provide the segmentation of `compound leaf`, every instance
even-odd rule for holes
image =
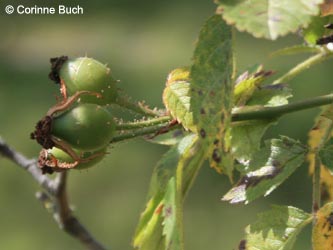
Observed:
[[[258,215],[258,220],[254,223],[246,227],[245,232],[246,234],[245,239],[240,242],[239,249],[246,250],[291,250],[297,236],[304,227],[311,222],[312,216],[309,214],[297,208],[289,206],[272,206],[272,209],[263,213]]]
[[[320,10],[320,5],[324,0],[282,0],[278,1],[274,0],[250,0],[252,1],[244,0],[217,0],[217,4],[219,5],[218,11],[229,24],[235,24],[238,30],[242,31],[246,31],[257,37],[262,37],[273,40],[280,36],[296,31],[300,28],[305,27],[311,22],[311,17],[319,14]]]
[[[246,173],[241,178],[234,188],[231,189],[222,199],[231,203],[238,203],[243,202],[248,203],[264,195],[265,196],[269,194],[282,183],[303,163],[307,152],[305,147],[297,141],[294,140],[287,137],[282,137],[279,139],[272,139],[268,145],[255,153],[247,168],[245,169]]]
[[[176,215],[176,211],[182,208],[183,200],[204,160],[204,153],[197,136],[192,134],[185,137],[177,144],[172,147],[162,158],[155,168],[151,181],[147,204],[145,209],[141,216],[134,238],[134,246],[141,250],[154,250],[181,249],[181,243],[179,238],[180,232],[179,222],[180,218]],[[177,172],[182,171],[181,180],[179,180]]]
[[[222,172],[232,178],[233,164],[233,159],[230,154],[230,130],[233,89],[234,84],[231,80],[233,69],[232,46],[232,36],[231,27],[226,24],[219,15],[215,15],[207,20],[200,33],[193,57],[193,63],[190,69],[190,77],[192,82],[190,93],[191,91],[190,109],[193,113],[193,120],[204,146],[206,150],[206,155],[210,162],[211,166],[215,168],[218,172]]]

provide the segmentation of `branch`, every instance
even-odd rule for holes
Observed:
[[[272,107],[261,107],[256,110],[246,111],[237,111],[232,114],[232,121],[240,121],[260,119],[266,119],[277,118],[285,114],[321,106],[331,104],[333,103],[333,94],[328,94],[330,95],[326,95],[312,98],[307,100],[301,101],[296,102],[284,105]]]
[[[276,80],[275,80],[273,84],[275,84],[284,83],[289,81],[296,76],[302,72],[306,70],[310,67],[322,62],[328,59],[333,57],[333,53],[327,50],[323,50],[322,52],[310,57],[304,61],[298,64],[293,68],[285,74]]]
[[[11,148],[0,138],[0,154],[12,161],[25,170],[28,171],[37,182],[44,190],[44,192],[38,192],[36,195],[38,199],[42,201],[44,205],[52,214],[61,229],[62,229],[85,245],[88,250],[105,250],[105,248],[91,236],[91,235],[78,220],[77,218],[72,215],[72,212],[69,206],[66,189],[67,171],[59,173],[55,179],[52,179],[46,175],[43,175],[35,160],[29,159],[23,155]]]
[[[256,108],[249,110],[237,110],[232,112],[232,122],[251,120],[270,119],[277,118],[285,114],[312,108],[328,105],[333,103],[333,93],[328,95],[320,96],[309,99],[288,104],[279,106],[271,107],[266,107],[260,106]],[[168,116],[163,116],[161,117],[137,122],[129,123],[119,124],[117,129],[120,130],[133,129],[131,130],[122,132],[118,135],[114,136],[110,143],[113,143],[146,135],[157,134],[160,132],[158,131],[177,129],[181,128],[180,124],[170,127],[168,127],[171,121],[172,121],[172,117]]]

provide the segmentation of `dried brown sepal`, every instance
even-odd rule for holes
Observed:
[[[59,72],[63,64],[68,60],[68,56],[59,56],[61,57],[50,58],[51,67],[51,71],[49,74],[49,79],[53,81],[58,84],[60,84],[61,80],[59,74]]]
[[[78,161],[72,162],[74,163],[62,162],[60,161],[51,154],[48,153],[48,150],[44,149],[42,149],[39,155],[38,161],[38,165],[41,169],[43,174],[51,174],[54,172],[59,172],[64,171],[64,170],[73,168],[77,166],[79,162]]]
[[[45,149],[50,149],[55,146],[55,144],[53,140],[51,135],[52,123],[53,118],[50,116],[46,116],[39,121],[38,121],[35,127],[35,131],[31,133],[30,137],[32,138],[30,139],[34,139]]]

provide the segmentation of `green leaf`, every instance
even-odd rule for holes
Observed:
[[[263,86],[255,91],[252,96],[250,100],[245,104],[249,106],[259,105],[267,107],[273,107],[288,104],[288,99],[292,97],[291,89],[289,88],[287,84],[281,84],[275,84]]]
[[[193,115],[190,109],[190,91],[189,72],[188,68],[179,68],[172,71],[168,76],[166,86],[163,93],[163,101],[167,109],[170,113],[172,117],[182,124],[185,129],[191,131],[196,132],[196,127],[193,123]]]
[[[235,106],[241,106],[245,104],[251,97],[255,90],[259,88],[264,80],[274,72],[270,71],[264,71],[262,65],[260,65],[252,72],[246,71],[237,78],[235,87],[234,92],[234,102]]]
[[[222,199],[231,203],[238,203],[243,202],[248,203],[262,196],[266,196],[269,194],[282,183],[304,162],[307,151],[305,147],[297,141],[286,137],[281,137],[281,139],[272,139],[268,145],[256,153],[255,153],[246,170],[246,174],[241,178],[234,188],[231,189]]]
[[[251,159],[254,153],[259,150],[262,136],[264,135],[269,126],[270,126],[277,122],[274,120],[255,120],[253,121],[249,121],[237,122],[233,123],[232,128],[231,152],[232,152],[237,161],[246,166]]]
[[[324,17],[316,16],[317,17],[313,17],[309,26],[303,30],[303,35],[304,39],[308,44],[315,45],[317,40],[321,37],[324,36],[326,30],[324,26],[326,24],[329,22],[329,18],[328,17]]]
[[[190,188],[198,172],[204,161],[204,152],[196,135],[191,134],[185,137],[177,144],[170,149],[161,159],[154,170],[150,185],[147,205],[141,216],[134,238],[134,246],[141,250],[154,250],[181,249],[181,241],[180,239],[182,219],[176,211],[182,211],[182,206],[185,195]]]
[[[305,212],[297,208],[289,206],[272,206],[272,209],[263,213],[258,215],[258,220],[254,223],[246,227],[245,231],[246,235],[244,240],[241,241],[239,249],[246,250],[291,250],[295,241],[297,236],[305,226],[311,222],[312,215]]]
[[[333,243],[333,238],[332,223],[331,223],[333,219],[333,203],[332,202],[326,204],[316,212],[315,218],[315,223],[313,227],[312,236],[312,238],[313,250],[325,250],[332,249]]]
[[[277,122],[277,120],[265,119],[267,120],[259,120],[236,122],[232,123],[231,140],[231,144],[232,152],[235,158],[243,165],[247,166],[249,161],[252,157],[255,152],[259,150],[261,139],[266,131],[269,127]],[[291,90],[284,84],[276,84],[274,85],[267,85],[256,89],[244,107],[238,109],[245,109],[253,106],[257,107],[258,105],[263,106],[277,106],[281,105],[288,104],[288,98],[292,97]]]
[[[193,57],[193,64],[190,70],[191,86],[191,94],[190,109],[193,113],[193,121],[196,126],[206,152],[206,156],[209,158],[211,166],[215,168],[218,172],[223,172],[232,178],[233,164],[233,160],[230,154],[230,130],[233,88],[233,84],[231,78],[233,71],[232,44],[232,35],[231,28],[217,14],[207,20],[200,33]]]
[[[320,9],[319,6],[324,0],[283,0],[279,1],[273,0],[216,0],[219,6],[218,11],[229,24],[233,24],[241,31],[246,31],[257,37],[262,37],[273,40],[280,36],[286,35],[291,32],[296,32],[299,28],[306,27],[311,21],[311,17],[319,14]]]
[[[330,172],[332,176],[333,174],[333,141],[332,139],[327,143],[320,149],[319,154],[322,164],[327,167],[327,168]]]

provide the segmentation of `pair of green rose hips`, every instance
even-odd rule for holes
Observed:
[[[50,79],[60,84],[60,91],[63,99],[54,106],[50,108],[45,117],[37,123],[36,129],[31,135],[32,139],[36,139],[43,147],[39,157],[39,165],[44,173],[50,173],[72,168],[79,169],[87,168],[102,160],[106,153],[107,148],[114,134],[116,125],[110,112],[105,106],[116,102],[118,97],[116,83],[116,81],[112,78],[110,70],[107,66],[91,58],[85,57],[70,59],[65,56],[57,58],[51,58],[52,67],[49,75]]]

